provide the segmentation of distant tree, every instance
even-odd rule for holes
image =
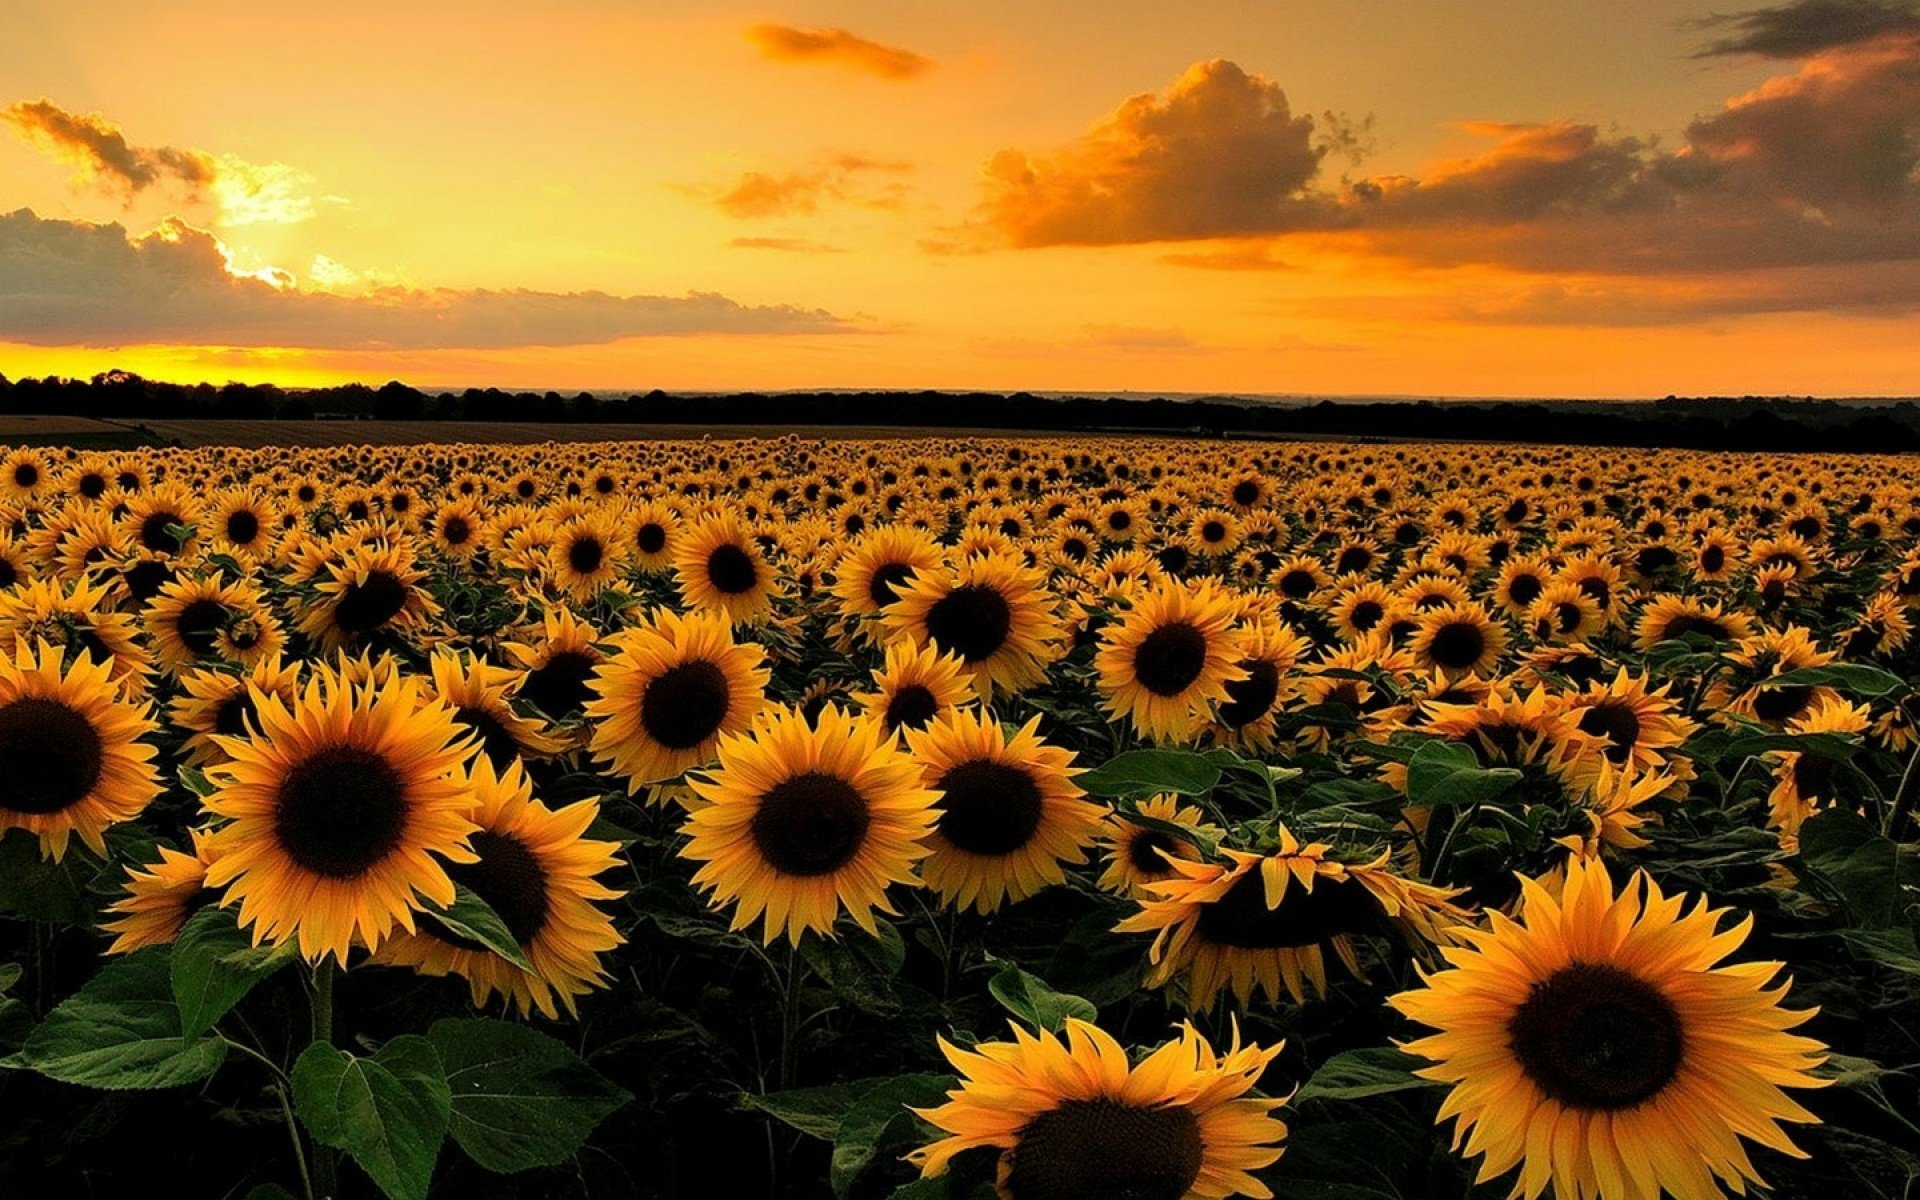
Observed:
[[[424,394],[394,379],[383,386],[374,394],[373,413],[376,419],[394,421],[420,420],[426,415],[427,399]]]
[[[316,418],[313,404],[304,394],[295,393],[285,396],[281,401],[277,413],[278,419],[293,421],[310,421]]]

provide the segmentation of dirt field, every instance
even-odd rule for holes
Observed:
[[[593,442],[608,441],[687,440],[709,435],[717,439],[796,435],[813,438],[860,439],[990,436],[997,437],[1071,437],[1070,431],[983,431],[954,428],[846,427],[825,428],[803,425],[640,425],[617,423],[550,424],[503,422],[448,422],[163,420],[140,422],[161,438],[189,446],[229,445],[252,447],[276,445],[321,446],[376,444]]]

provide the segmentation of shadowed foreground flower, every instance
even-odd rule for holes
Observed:
[[[1643,871],[1616,894],[1603,864],[1594,859],[1571,863],[1558,901],[1537,882],[1523,880],[1524,908],[1520,923],[1493,912],[1489,929],[1462,932],[1463,945],[1441,950],[1451,965],[1390,1001],[1402,1014],[1440,1031],[1408,1043],[1404,1049],[1433,1061],[1418,1074],[1453,1086],[1438,1116],[1456,1119],[1455,1148],[1480,1157],[1479,1183],[1521,1168],[1511,1196],[1534,1200],[1551,1185],[1556,1198],[1658,1200],[1663,1190],[1682,1200],[1719,1200],[1723,1184],[1739,1194],[1760,1181],[1740,1138],[1801,1158],[1780,1123],[1816,1120],[1780,1089],[1824,1086],[1812,1073],[1827,1057],[1819,1041],[1787,1033],[1814,1013],[1780,1006],[1789,984],[1767,987],[1783,964],[1770,962],[1715,966],[1746,939],[1752,918],[1715,933],[1725,910],[1664,895]]]
[[[940,1039],[941,1050],[964,1079],[944,1104],[917,1114],[949,1135],[908,1156],[927,1178],[945,1174],[954,1155],[979,1147],[999,1148],[996,1188],[1003,1200],[1211,1200],[1238,1195],[1266,1198],[1272,1193],[1250,1174],[1277,1161],[1288,1129],[1272,1113],[1285,1099],[1246,1096],[1282,1047],[1240,1046],[1237,1030],[1232,1044],[1222,1056],[1190,1025],[1134,1067],[1115,1038],[1085,1021],[1068,1019],[1064,1039],[1043,1031],[1032,1035],[1015,1025],[1013,1042],[985,1043],[967,1052]]]

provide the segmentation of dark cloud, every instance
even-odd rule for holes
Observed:
[[[826,311],[785,306],[745,306],[720,294],[692,292],[684,296],[618,296],[600,292],[551,293],[526,290],[466,290],[383,287],[356,296],[303,290],[281,272],[269,278],[235,274],[220,243],[210,234],[172,218],[147,236],[133,237],[120,225],[44,220],[24,209],[0,217],[0,340],[41,345],[173,344],[353,349],[495,348],[593,344],[634,337],[703,334],[835,333],[852,327]]]
[[[144,148],[132,147],[118,127],[98,115],[75,115],[45,99],[14,104],[0,111],[0,119],[13,126],[23,137],[56,156],[75,165],[84,181],[97,182],[130,195],[165,181],[181,184],[194,195],[214,180],[218,169],[214,158],[203,152],[170,147]]]
[[[1716,15],[1696,23],[1701,28],[1731,30],[1699,52],[1698,57],[1753,55],[1784,59],[1800,59],[1827,49],[1868,41],[1887,34],[1920,32],[1920,0],[1796,0],[1788,4],[1733,14]]]
[[[935,65],[934,60],[912,51],[865,39],[841,28],[807,29],[765,22],[747,30],[747,38],[767,59],[786,62],[814,62],[838,65],[891,80],[904,80],[920,75]]]

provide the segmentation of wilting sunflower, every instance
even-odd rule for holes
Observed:
[[[901,596],[884,610],[883,621],[890,634],[958,654],[982,699],[991,699],[995,691],[1016,692],[1041,681],[1063,631],[1042,573],[1006,555],[978,555],[939,571],[917,573],[896,589]]]
[[[903,640],[888,645],[883,666],[872,672],[876,690],[851,697],[869,715],[879,720],[889,733],[923,729],[938,717],[974,701],[974,696],[961,659],[932,645],[919,645]]]
[[[1412,944],[1443,942],[1468,915],[1451,902],[1455,893],[1394,875],[1387,867],[1387,854],[1365,864],[1345,864],[1328,857],[1328,844],[1302,844],[1283,825],[1276,852],[1266,856],[1225,849],[1231,865],[1172,860],[1177,876],[1144,886],[1140,912],[1115,926],[1117,932],[1155,932],[1150,957],[1155,966],[1146,983],[1158,987],[1187,971],[1188,1006],[1206,1011],[1229,986],[1242,1006],[1251,1003],[1259,991],[1278,1001],[1283,990],[1297,1002],[1326,991],[1326,956],[1335,955],[1356,978],[1365,976],[1354,945],[1354,937],[1397,931]]]
[[[934,824],[933,793],[920,785],[920,769],[874,721],[853,717],[831,704],[812,723],[795,710],[771,710],[757,718],[748,732],[721,738],[718,769],[693,777],[692,788],[704,804],[691,812],[684,828],[691,838],[681,855],[700,864],[692,883],[710,893],[713,906],[734,905],[731,929],[740,930],[763,918],[763,940],[768,943],[783,935],[795,946],[808,929],[830,937],[840,910],[868,934],[878,934],[873,911],[896,915],[885,894],[891,883],[915,884],[914,865],[929,853],[923,842]]]
[[[473,800],[459,769],[473,748],[447,706],[421,697],[417,678],[360,687],[329,679],[310,683],[294,705],[257,694],[258,736],[220,739],[231,760],[208,770],[216,789],[203,801],[209,811],[228,820],[214,835],[216,857],[207,884],[229,889],[223,903],[239,902],[239,922],[253,931],[255,942],[297,940],[300,953],[311,962],[330,955],[343,964],[356,939],[372,950],[397,926],[412,931],[415,913],[430,904],[445,908],[455,897],[447,862],[472,862]]]
[[[145,947],[172,943],[198,909],[216,898],[204,881],[214,856],[211,840],[204,831],[189,830],[193,853],[188,854],[166,847],[159,847],[160,860],[141,868],[129,868],[124,897],[108,906],[108,912],[120,915],[100,924],[101,931],[116,935],[106,953],[126,954]]]
[[[434,697],[454,709],[454,721],[477,736],[481,753],[499,773],[507,770],[510,765],[523,759],[530,761],[554,756],[569,748],[566,740],[547,734],[541,721],[524,716],[511,705],[523,678],[522,673],[449,651],[436,651],[430,663]]]
[[[342,558],[326,563],[328,578],[316,584],[318,596],[300,617],[299,628],[330,652],[359,646],[377,637],[407,635],[438,614],[438,606],[420,585],[426,576],[404,544],[367,543],[346,552]]]
[[[1038,716],[1009,738],[995,719],[974,711],[954,711],[905,736],[925,783],[936,795],[937,825],[926,841],[932,852],[920,868],[925,881],[947,903],[985,913],[1064,881],[1063,864],[1081,864],[1104,823],[1107,809],[1084,799],[1082,790],[1071,781],[1073,753],[1045,743],[1037,734]]]
[[[618,651],[598,668],[588,685],[594,697],[584,707],[593,727],[590,747],[598,760],[627,780],[630,793],[712,762],[721,737],[746,730],[763,707],[770,675],[761,646],[734,641],[730,620],[721,612],[697,612],[682,616],[663,609],[655,612],[646,626],[627,631],[617,639]]]
[[[555,811],[538,802],[518,761],[498,773],[484,756],[476,759],[465,782],[475,804],[472,817],[480,827],[469,840],[477,861],[453,864],[447,869],[455,884],[473,891],[495,911],[534,969],[529,972],[425,917],[413,931],[394,935],[376,950],[375,962],[410,966],[426,976],[458,975],[469,982],[474,1007],[484,1007],[497,992],[522,1014],[558,1018],[560,1006],[574,1016],[577,998],[611,980],[599,957],[624,941],[597,901],[612,901],[624,894],[595,880],[618,864],[617,844],[584,837],[599,812],[597,801],[585,799]]]
[[[111,677],[122,696],[144,697],[150,686],[151,658],[130,615],[112,611],[105,588],[80,579],[65,587],[55,581],[42,579],[0,593],[0,648],[21,640],[32,642],[44,641],[79,652],[92,662],[109,664]]]
[[[1123,895],[1144,895],[1143,885],[1172,878],[1176,875],[1171,858],[1199,859],[1200,853],[1196,842],[1166,828],[1170,825],[1192,831],[1195,836],[1217,842],[1225,831],[1206,822],[1206,814],[1198,806],[1182,805],[1177,795],[1161,794],[1140,802],[1135,809],[1115,811],[1108,833],[1103,841],[1109,863],[1099,878],[1099,887]],[[1133,818],[1139,816],[1158,823],[1150,825]]]
[[[264,658],[242,672],[218,667],[185,671],[179,676],[180,692],[171,702],[169,712],[173,727],[188,734],[182,746],[187,764],[200,767],[228,760],[219,737],[247,737],[258,722],[253,696],[257,692],[291,702],[297,697],[300,663],[284,663],[277,654]]]
[[[770,616],[776,576],[740,519],[730,512],[721,512],[697,523],[680,534],[674,552],[674,570],[682,598],[692,607],[724,613],[733,624],[758,624]]]
[[[1504,626],[1496,623],[1477,604],[1450,604],[1422,612],[1418,619],[1418,629],[1408,648],[1423,669],[1438,669],[1452,676],[1475,674],[1492,674],[1506,648],[1507,634]]]
[[[1227,684],[1249,677],[1241,664],[1247,635],[1234,625],[1234,607],[1226,594],[1207,584],[1194,587],[1171,581],[1139,596],[1120,622],[1104,631],[1094,660],[1105,709],[1115,720],[1124,714],[1141,735],[1161,742],[1190,740],[1211,716],[1214,707],[1228,700]]]
[[[1713,1200],[1761,1181],[1739,1141],[1743,1136],[1789,1156],[1804,1157],[1780,1125],[1816,1120],[1781,1089],[1825,1085],[1813,1072],[1827,1057],[1820,1042],[1788,1032],[1813,1014],[1782,1007],[1788,984],[1768,987],[1782,963],[1717,965],[1746,939],[1752,918],[1716,934],[1726,910],[1667,896],[1641,871],[1617,895],[1599,859],[1571,862],[1558,900],[1533,880],[1523,881],[1524,907],[1519,923],[1494,912],[1489,929],[1462,930],[1463,945],[1441,950],[1450,965],[1390,1001],[1403,1014],[1440,1032],[1408,1042],[1404,1049],[1434,1062],[1416,1073],[1452,1087],[1439,1118],[1456,1120],[1455,1148],[1482,1157],[1478,1183],[1520,1168],[1512,1195],[1533,1200],[1552,1186],[1555,1197],[1655,1200],[1665,1191],[1682,1200]]]
[[[1134,1067],[1119,1042],[1089,1022],[1069,1018],[1063,1039],[1047,1031],[1029,1034],[1015,1024],[1012,1042],[983,1043],[964,1051],[940,1038],[940,1049],[963,1079],[939,1107],[915,1110],[921,1118],[949,1135],[907,1156],[926,1178],[944,1176],[954,1155],[982,1146],[999,1149],[995,1185],[1001,1200],[1220,1200],[1232,1196],[1268,1197],[1272,1192],[1252,1174],[1279,1160],[1288,1128],[1272,1114],[1286,1099],[1247,1096],[1282,1047],[1240,1046],[1238,1032],[1222,1056],[1190,1025]]]
[[[104,831],[111,825],[137,817],[162,789],[151,762],[156,748],[137,739],[156,730],[147,706],[123,702],[111,678],[110,666],[81,655],[63,672],[63,649],[45,641],[34,643],[21,639],[11,655],[0,654],[0,837],[17,827],[37,837],[43,857],[61,860],[74,833],[97,854],[105,857]]]

